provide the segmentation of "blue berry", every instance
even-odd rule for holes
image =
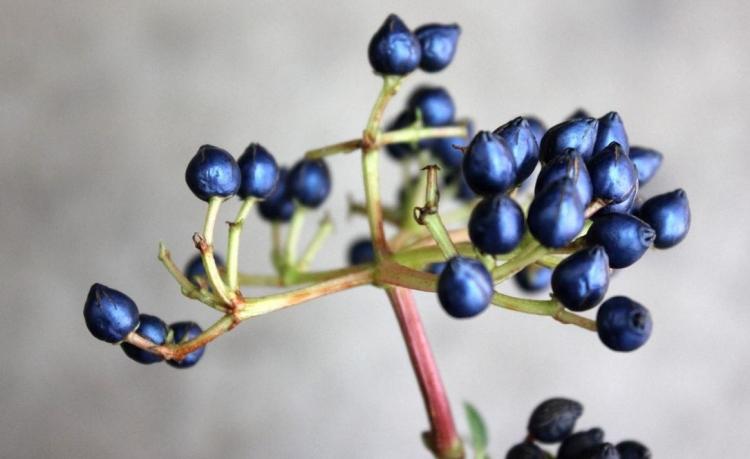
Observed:
[[[652,330],[652,320],[649,311],[642,305],[624,296],[616,296],[605,301],[598,310],[596,319],[598,335],[603,343],[612,350],[625,352],[632,351],[642,346],[648,339]]]
[[[620,459],[651,459],[652,456],[650,450],[645,445],[633,440],[626,440],[617,444],[616,447],[620,455]]]
[[[482,252],[493,255],[509,253],[518,246],[523,236],[525,228],[523,211],[515,201],[506,195],[500,194],[493,197],[488,197],[479,202],[472,211],[468,225],[469,236],[473,244]]]
[[[241,183],[238,192],[240,198],[245,199],[249,197],[264,198],[271,194],[279,178],[279,168],[273,156],[262,146],[256,143],[251,143],[237,161],[241,174]]]
[[[279,171],[279,177],[273,190],[258,206],[259,213],[263,219],[273,222],[288,222],[291,218],[294,212],[295,206],[288,185],[288,171],[285,167],[281,167]]]
[[[157,317],[145,314],[140,314],[139,319],[139,325],[135,331],[139,335],[149,340],[157,345],[162,345],[165,343],[168,330],[166,325],[162,320]],[[129,343],[125,342],[120,345],[126,355],[137,362],[144,364],[151,364],[164,360],[161,356],[139,348]]]
[[[320,159],[304,159],[297,162],[290,172],[288,180],[289,189],[292,197],[306,207],[317,208],[328,196],[331,189],[331,180],[328,168],[324,160]]]
[[[419,110],[422,117],[423,126],[442,126],[450,124],[454,121],[455,115],[455,105],[450,95],[444,88],[438,87],[421,87],[415,91],[408,102],[408,106],[413,110]]]
[[[609,285],[609,264],[607,254],[600,245],[595,247],[583,249],[571,255],[562,261],[555,269],[552,275],[551,284],[554,295],[566,308],[575,311],[584,311],[592,308],[604,298]]]
[[[397,144],[390,144],[386,145],[386,150],[391,157],[397,160],[400,160],[410,156],[416,151],[411,143],[399,143]],[[399,130],[410,126],[415,122],[414,112],[410,110],[405,110],[389,125],[388,130]]]
[[[604,149],[613,142],[617,142],[621,147],[626,156],[629,152],[629,144],[628,137],[621,119],[618,113],[613,111],[599,118],[598,128],[596,141],[594,147],[594,154]]]
[[[199,199],[206,201],[213,197],[228,197],[234,195],[240,187],[241,177],[239,166],[230,153],[217,147],[209,145],[202,145],[188,164],[185,174],[185,178],[189,188]]]
[[[476,193],[484,196],[502,193],[509,189],[515,183],[516,173],[516,166],[514,158],[505,141],[487,131],[479,131],[469,145],[463,160],[463,173],[469,187]]]
[[[541,145],[541,141],[543,137],[546,132],[546,127],[542,121],[538,117],[528,115],[524,117],[533,133],[538,145]]]
[[[563,178],[552,183],[536,194],[528,210],[527,223],[531,233],[543,246],[557,248],[563,247],[572,241],[582,229],[585,221],[585,209],[579,198],[578,191],[573,181],[568,178]]]
[[[560,442],[571,434],[575,426],[577,420],[583,412],[583,406],[576,401],[564,398],[552,398],[543,402],[534,409],[530,418],[528,425],[528,431],[531,437],[543,443],[555,443]]]
[[[686,236],[690,228],[691,216],[687,195],[681,188],[670,192],[655,196],[645,201],[639,211],[639,216],[655,230],[656,236],[654,240],[654,246],[658,248],[670,248],[681,242]]]
[[[586,162],[593,154],[594,145],[596,138],[598,122],[595,118],[578,118],[563,122],[550,128],[545,134],[540,143],[540,157],[542,162],[546,163],[550,161],[556,156],[562,153],[568,148],[572,148],[579,152]]]
[[[634,165],[618,143],[613,142],[595,155],[588,163],[588,170],[592,181],[594,197],[617,203],[626,200],[632,191],[637,186],[638,174]]]
[[[420,68],[428,72],[436,72],[442,70],[450,64],[456,52],[457,44],[461,31],[460,27],[456,24],[447,25],[435,24],[428,24],[419,27],[414,32],[421,46],[421,59],[419,64]]]
[[[446,264],[446,262],[436,262],[428,265],[426,269],[427,272],[437,275],[441,274],[445,268]]]
[[[637,169],[640,185],[644,185],[651,180],[661,166],[663,159],[663,155],[656,150],[634,146],[630,148],[629,157]]]
[[[369,237],[356,240],[350,247],[348,254],[349,265],[355,265],[374,262],[375,258],[373,245]]]
[[[116,343],[125,339],[129,333],[135,330],[138,324],[138,309],[133,300],[123,293],[95,282],[90,288],[83,310],[86,326],[95,338],[111,343]]]
[[[438,279],[437,290],[438,297],[443,308],[448,314],[455,318],[467,318],[476,316],[485,310],[491,301],[493,290],[493,284],[491,276],[483,264],[476,260],[459,256],[449,259]]]
[[[612,213],[595,217],[587,235],[587,241],[591,244],[599,244],[604,248],[609,258],[610,267],[618,269],[630,266],[643,256],[653,243],[655,236],[654,230],[646,223],[632,215],[619,213]]]
[[[184,270],[185,277],[192,281],[195,285],[199,285],[195,281],[196,278],[205,278],[207,275],[200,254],[196,254],[187,264]],[[214,254],[214,258],[217,265],[220,269],[224,266],[224,262],[221,256]]]
[[[456,179],[458,181],[455,198],[462,202],[469,202],[477,198],[477,194],[472,190],[467,181],[462,167],[455,171],[455,173],[450,175],[451,176],[446,176],[446,183],[453,183]]]
[[[387,17],[385,21],[371,39],[368,49],[368,57],[371,65],[375,72],[384,75],[405,75],[416,69],[421,59],[421,46],[416,36],[412,33],[398,16],[392,14]]]
[[[473,134],[473,123],[469,122],[467,126],[468,137],[462,137],[434,138],[430,144],[430,149],[432,153],[444,166],[450,170],[460,169],[463,160],[464,154],[462,150],[468,145]]]
[[[620,459],[619,454],[615,446],[609,443],[602,443],[592,447],[586,451],[584,455],[580,456],[581,458],[586,459]]]
[[[566,149],[564,152],[542,167],[537,178],[535,188],[535,193],[538,193],[551,183],[565,177],[570,178],[575,184],[581,202],[585,207],[592,200],[593,192],[593,187],[588,170],[580,154],[575,149]]]
[[[544,451],[535,444],[530,442],[525,442],[514,445],[507,453],[504,459],[548,459],[549,457]]]
[[[538,292],[549,288],[552,274],[552,270],[546,267],[535,265],[531,265],[526,267],[514,276],[515,281],[520,288],[528,292]]]
[[[598,216],[610,213],[634,213],[635,205],[638,198],[639,186],[639,182],[636,180],[635,185],[624,199],[619,202],[612,202],[606,205],[598,211],[595,215]]]
[[[510,149],[515,161],[516,167],[516,178],[515,183],[520,184],[532,174],[539,160],[539,145],[527,120],[519,116],[498,128],[492,133],[504,139]]]
[[[177,322],[170,325],[170,329],[172,333],[174,344],[182,344],[195,338],[201,334],[202,330],[200,326],[194,322],[190,321],[185,321],[183,322]],[[168,364],[176,368],[188,368],[194,366],[201,358],[205,351],[205,345],[186,355],[181,361],[167,360]]]
[[[572,434],[563,441],[559,447],[556,459],[577,459],[593,447],[601,444],[604,438],[604,433],[602,429],[598,428],[593,428],[589,430],[577,432]]]

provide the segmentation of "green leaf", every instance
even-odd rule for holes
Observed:
[[[486,452],[488,440],[487,432],[485,424],[481,416],[474,406],[465,401],[464,406],[470,430],[473,447],[476,459],[483,459],[487,457]]]

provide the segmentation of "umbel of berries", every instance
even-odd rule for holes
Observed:
[[[107,342],[116,343],[123,341],[129,333],[135,330],[139,322],[139,313],[136,304],[130,297],[119,291],[97,283],[90,288],[84,307],[84,316],[87,327],[94,337]]]
[[[405,75],[416,69],[420,63],[422,55],[420,43],[416,37],[398,16],[392,14],[387,17],[385,21],[372,38],[368,50],[368,57],[371,65],[375,72],[384,75]]]
[[[234,195],[240,187],[241,175],[239,166],[230,153],[220,148],[210,145],[202,145],[188,164],[185,174],[185,178],[189,188],[199,199],[206,201],[215,197],[228,197]]]
[[[437,291],[439,300],[444,310],[454,318],[466,318],[473,317],[484,311],[490,303],[493,292],[493,285],[491,275],[479,261],[469,258],[457,256],[448,260],[438,279]]]

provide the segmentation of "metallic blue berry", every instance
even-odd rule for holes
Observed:
[[[621,147],[625,155],[629,155],[629,144],[628,137],[621,119],[617,112],[612,111],[599,118],[598,128],[596,141],[594,147],[594,154],[604,149],[613,142],[617,142]]]
[[[450,95],[444,88],[438,87],[421,87],[415,91],[409,100],[408,105],[412,110],[419,110],[422,117],[423,126],[442,126],[450,124],[454,121],[455,115],[455,105]]]
[[[150,315],[144,314],[140,314],[139,319],[139,324],[135,332],[139,335],[149,340],[157,345],[162,345],[165,343],[168,330],[166,325],[160,318]],[[129,343],[125,342],[120,345],[126,355],[137,362],[144,364],[151,364],[164,360],[161,356],[139,348]]]
[[[588,449],[581,457],[583,459],[620,459],[619,454],[615,446],[609,443],[602,443]]]
[[[604,436],[603,430],[599,428],[594,428],[574,433],[565,439],[559,447],[556,459],[577,459],[583,456],[587,451],[603,442]]]
[[[637,180],[634,186],[628,194],[625,199],[619,202],[611,202],[596,212],[595,216],[599,216],[610,213],[634,213],[635,205],[638,199],[639,183]]]
[[[585,207],[591,201],[593,194],[593,187],[589,173],[584,161],[580,154],[575,149],[566,149],[564,152],[542,167],[537,178],[535,188],[535,193],[538,193],[551,183],[565,177],[570,178],[575,184],[581,202]]]
[[[591,309],[603,299],[609,286],[609,261],[605,251],[600,245],[589,248],[583,249],[571,255],[562,261],[555,269],[552,275],[551,284],[554,295],[566,308],[575,311],[585,311]]]
[[[644,185],[651,180],[661,166],[663,159],[663,155],[656,150],[634,146],[630,148],[629,157],[634,164],[638,172],[638,176],[640,185]]]
[[[539,161],[539,145],[527,120],[522,117],[518,117],[494,130],[494,134],[504,139],[510,149],[515,161],[516,167],[516,178],[515,183],[520,184],[532,174]]]
[[[409,143],[400,143],[396,144],[390,144],[386,145],[386,150],[389,155],[396,160],[400,160],[410,156],[416,152],[416,151],[413,145]],[[400,113],[398,117],[388,126],[388,131],[402,129],[410,126],[415,122],[414,112],[407,109]]]
[[[438,298],[444,310],[454,318],[467,318],[476,316],[485,310],[491,301],[493,290],[492,277],[483,264],[474,259],[457,256],[447,261],[444,269],[438,278],[437,289]]]
[[[585,209],[579,198],[578,191],[573,181],[568,178],[563,178],[552,183],[536,194],[528,210],[527,223],[531,233],[543,246],[557,248],[563,247],[572,241],[582,229],[585,221]]]
[[[663,249],[673,247],[682,241],[686,236],[690,228],[691,216],[688,199],[684,190],[678,189],[671,192],[655,196],[645,201],[639,211],[639,216],[655,230],[656,234],[653,246]]]
[[[524,117],[533,133],[538,145],[541,145],[541,141],[547,129],[543,122],[538,118],[534,116],[528,115]]]
[[[172,323],[169,328],[172,332],[173,340],[173,344],[181,344],[191,340],[199,336],[202,332],[201,327],[194,322],[190,321]],[[176,368],[188,368],[194,366],[201,358],[205,351],[205,346],[203,346],[185,356],[181,361],[167,360],[168,364]]]
[[[601,245],[605,250],[609,258],[609,266],[618,269],[630,266],[643,256],[653,243],[655,236],[655,231],[646,223],[632,215],[620,213],[612,213],[598,216],[593,219],[593,223],[587,232],[587,241],[591,244]]]
[[[603,343],[612,350],[625,352],[632,351],[642,346],[648,339],[652,331],[652,320],[649,311],[642,305],[624,296],[616,296],[605,301],[598,310],[596,319],[598,336]]]
[[[620,455],[620,459],[651,459],[652,455],[649,449],[645,445],[633,440],[626,440],[617,444],[616,447]]]
[[[493,195],[505,192],[515,183],[516,173],[516,166],[514,158],[508,146],[504,140],[486,131],[479,131],[469,145],[463,160],[463,174],[470,188],[476,193],[484,196]]]
[[[273,222],[288,222],[294,213],[295,205],[288,186],[288,171],[285,167],[281,167],[279,171],[279,176],[276,185],[270,195],[260,202],[258,206],[259,213],[263,219]]]
[[[586,163],[594,152],[594,145],[596,138],[598,126],[598,120],[594,118],[578,118],[563,122],[549,129],[545,134],[540,143],[540,159],[545,163],[549,162],[568,148],[572,148],[579,152]]]
[[[637,185],[638,179],[638,174],[633,163],[625,153],[617,142],[613,142],[597,153],[588,163],[588,170],[591,177],[594,197],[618,203],[627,199]]]
[[[535,265],[531,265],[526,267],[514,276],[514,279],[519,287],[523,290],[529,292],[537,292],[548,289],[550,286],[552,270],[546,267]]]
[[[449,170],[459,169],[463,160],[464,154],[462,150],[466,148],[474,134],[473,123],[467,122],[467,137],[434,138],[430,144],[430,149],[433,155],[437,159]]]
[[[300,202],[303,206],[314,208],[318,207],[329,195],[331,188],[331,178],[327,165],[323,159],[304,159],[297,162],[290,172],[288,180],[289,190],[293,198]]]
[[[405,75],[416,69],[421,59],[421,46],[416,36],[412,33],[398,16],[392,14],[387,17],[385,21],[371,39],[368,49],[368,57],[371,65],[375,72],[384,75]]]
[[[450,64],[456,52],[457,44],[461,31],[460,27],[456,24],[447,25],[437,24],[429,24],[418,27],[414,32],[421,46],[421,52],[420,68],[428,72],[436,72],[442,70]]]
[[[116,343],[125,339],[129,333],[135,330],[138,324],[138,309],[133,300],[123,293],[95,282],[90,289],[84,307],[83,313],[87,327],[95,338],[111,343]]]
[[[525,228],[523,211],[515,201],[506,195],[500,194],[493,197],[486,197],[476,205],[471,214],[468,225],[468,230],[471,241],[482,252],[493,255],[509,253],[518,246],[523,236]]]
[[[504,459],[548,459],[549,457],[544,451],[535,444],[530,442],[525,442],[514,445],[507,453]]]
[[[544,443],[556,443],[562,441],[572,433],[576,422],[583,412],[583,406],[576,401],[564,398],[552,398],[543,402],[534,409],[530,418],[528,425],[528,432],[534,439]]]
[[[228,197],[234,195],[239,188],[241,180],[241,173],[238,165],[230,153],[220,148],[209,145],[202,145],[188,164],[185,174],[187,184],[191,191],[200,199],[206,201],[213,197]]]
[[[241,172],[241,183],[238,192],[240,198],[245,199],[249,197],[264,198],[268,196],[273,190],[279,177],[279,168],[273,156],[262,146],[256,143],[253,143],[248,146],[243,154],[238,160],[238,165]]]
[[[357,240],[350,246],[348,254],[348,260],[350,265],[355,265],[374,262],[375,258],[373,245],[370,238],[362,238]]]

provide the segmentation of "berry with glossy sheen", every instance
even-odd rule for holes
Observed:
[[[196,278],[206,278],[207,275],[200,254],[195,254],[186,265],[184,271],[185,277],[192,281],[194,284]],[[224,266],[224,262],[221,256],[214,253],[214,257],[217,267],[221,268]]]
[[[556,443],[562,441],[571,434],[575,426],[577,420],[583,412],[583,406],[576,401],[564,398],[552,398],[543,402],[534,409],[530,418],[528,425],[529,434],[535,439],[544,443]]]
[[[493,255],[509,253],[518,246],[523,236],[525,228],[523,211],[515,201],[506,195],[501,194],[485,198],[476,205],[471,214],[468,225],[469,236],[474,246],[484,253]]]
[[[412,111],[420,110],[422,118],[423,126],[442,126],[450,124],[454,121],[455,115],[455,105],[450,95],[444,88],[438,87],[428,87],[424,86],[416,90],[409,100],[408,105]]]
[[[610,267],[618,269],[632,265],[651,247],[655,238],[655,231],[646,223],[632,215],[619,213],[611,213],[606,215],[596,216],[587,234],[587,241],[593,245],[601,245],[605,250],[609,258]]]
[[[288,186],[288,170],[284,167],[279,168],[279,176],[276,185],[270,195],[260,202],[258,206],[258,210],[261,217],[267,221],[276,222],[288,222],[294,213],[295,205]]]
[[[593,188],[590,176],[587,168],[583,159],[577,151],[573,149],[568,149],[541,168],[537,178],[535,188],[535,193],[539,192],[551,183],[565,177],[570,178],[575,184],[581,202],[585,207],[590,202],[593,196]]]
[[[504,140],[486,131],[480,131],[475,136],[468,148],[463,160],[463,173],[467,183],[472,190],[478,194],[485,196],[493,195],[505,192],[515,183],[516,173],[516,166],[514,158],[508,146]]]
[[[524,117],[533,133],[538,145],[541,145],[541,141],[547,129],[543,122],[538,118],[534,116],[528,115]]]
[[[576,118],[559,124],[552,127],[546,132],[540,143],[540,157],[543,163],[547,163],[563,152],[568,148],[572,148],[579,152],[585,161],[588,161],[592,156],[598,128],[598,120],[594,118]]]
[[[525,442],[514,445],[507,453],[504,459],[548,459],[549,457],[543,450],[533,443],[528,442]]]
[[[447,261],[445,267],[439,276],[437,286],[438,297],[443,308],[449,315],[455,318],[467,318],[476,316],[485,310],[491,301],[493,290],[493,284],[491,276],[483,264],[476,260],[459,256],[456,256]]]
[[[690,228],[691,216],[688,199],[684,190],[678,189],[671,192],[658,195],[651,198],[644,202],[639,211],[640,218],[650,225],[655,232],[654,246],[661,249],[673,247],[682,241],[686,236]]]
[[[629,155],[637,170],[640,185],[644,185],[654,177],[663,162],[663,155],[657,151],[652,149],[634,146],[630,148]]]
[[[439,24],[427,24],[416,29],[414,33],[420,43],[421,49],[421,59],[419,65],[420,68],[428,72],[436,72],[442,70],[450,64],[454,57],[457,48],[457,44],[461,31],[460,27],[456,24],[445,25]]]
[[[621,459],[651,459],[652,455],[649,449],[645,445],[633,440],[627,440],[621,442],[616,445],[618,451]]]
[[[84,307],[83,313],[88,330],[98,339],[111,343],[116,343],[125,339],[129,333],[135,330],[138,325],[138,309],[134,301],[124,293],[95,282],[90,289]]]
[[[150,315],[144,314],[140,314],[139,319],[139,324],[135,331],[139,335],[149,340],[157,345],[162,345],[165,343],[168,330],[166,325],[160,318]],[[139,348],[129,343],[125,342],[120,345],[126,355],[137,362],[144,364],[150,364],[162,361],[164,359],[159,355]]]
[[[597,211],[595,215],[598,216],[610,213],[634,213],[635,205],[639,197],[638,193],[640,188],[638,180],[636,181],[635,185],[626,198],[619,202],[612,202],[606,205]]]
[[[408,143],[399,143],[395,144],[386,144],[386,152],[393,158],[397,160],[400,160],[410,156],[416,152],[412,144]],[[410,126],[415,122],[414,112],[410,110],[404,110],[399,115],[389,126],[387,130],[389,131],[402,129]]]
[[[532,174],[539,160],[539,145],[527,120],[522,117],[518,117],[495,129],[494,134],[504,139],[510,149],[516,164],[516,178],[515,183],[520,184]]]
[[[580,457],[584,459],[620,459],[620,456],[615,446],[609,443],[603,443],[592,447],[589,449]]]
[[[575,183],[570,178],[563,178],[552,183],[536,194],[528,210],[527,223],[531,233],[543,246],[557,248],[563,247],[572,241],[582,229],[585,221],[585,206],[581,203]]]
[[[376,73],[387,75],[406,75],[417,68],[421,59],[421,47],[417,38],[397,15],[391,13],[383,24],[374,35],[369,43],[368,52],[369,62]]]
[[[618,203],[627,199],[637,185],[638,179],[638,174],[633,163],[618,143],[612,142],[594,156],[587,164],[593,187],[594,197]]]
[[[362,238],[357,240],[350,246],[348,254],[348,260],[350,265],[355,265],[374,262],[375,258],[373,245],[370,238]]]
[[[173,344],[180,344],[192,340],[201,334],[202,330],[200,326],[194,322],[190,321],[172,323],[169,327],[173,334]],[[204,346],[186,355],[181,361],[167,360],[168,364],[176,368],[188,368],[194,366],[201,358],[205,351],[205,346]]]
[[[577,459],[582,456],[590,449],[602,443],[604,438],[604,433],[602,429],[598,428],[591,429],[574,433],[565,439],[559,447],[556,459]]]
[[[279,176],[279,169],[274,157],[262,146],[257,143],[251,143],[237,161],[241,174],[241,182],[237,193],[240,198],[245,199],[249,197],[264,198],[270,195],[277,183]]]
[[[599,120],[596,141],[594,147],[594,155],[613,142],[617,142],[621,147],[626,156],[630,150],[628,138],[622,120],[617,112],[612,111],[603,116]]]
[[[231,154],[220,148],[210,145],[202,145],[187,166],[185,177],[188,187],[200,199],[206,201],[213,197],[228,197],[234,195],[240,187],[241,177],[239,166]]]
[[[521,289],[528,292],[537,292],[548,289],[550,285],[552,273],[551,269],[546,267],[535,265],[531,265],[526,267],[514,276],[514,280]]]
[[[609,260],[603,247],[599,246],[583,249],[571,255],[562,261],[555,269],[552,275],[551,284],[554,295],[566,308],[575,311],[585,311],[591,309],[603,299],[609,286]]]
[[[601,341],[609,348],[616,351],[627,352],[632,351],[642,346],[649,339],[652,329],[652,319],[649,311],[642,305],[624,296],[616,296],[605,301],[598,310],[596,319],[597,331]]]
[[[430,149],[432,153],[444,166],[450,170],[455,170],[460,168],[463,160],[464,154],[462,149],[466,148],[474,134],[473,124],[470,120],[467,124],[467,137],[458,137],[436,138],[430,142]]]
[[[328,167],[323,159],[302,159],[295,164],[289,174],[288,182],[289,190],[293,198],[305,207],[315,208],[322,204],[328,196],[331,190],[331,179]]]

